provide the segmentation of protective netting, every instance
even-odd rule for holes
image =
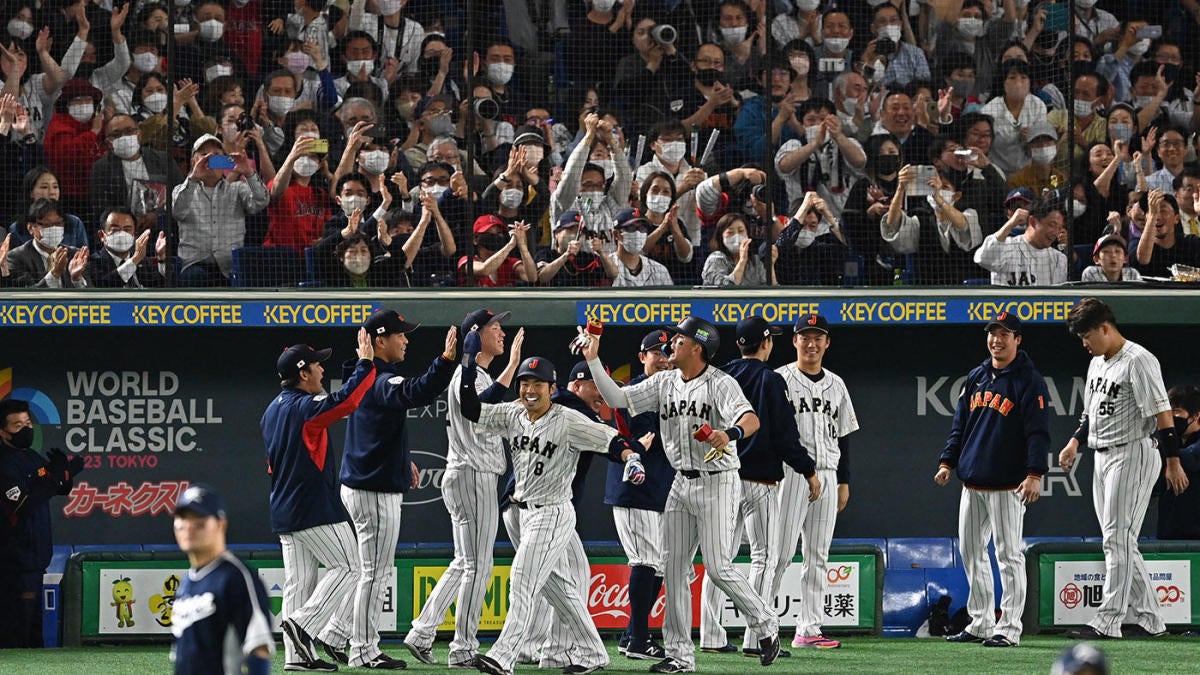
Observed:
[[[7,3],[0,163],[9,233],[0,282],[12,286],[558,286],[987,284],[1036,285],[1170,276],[1172,265],[1200,265],[1194,102],[1200,6],[1195,0],[1077,0],[1072,3],[980,0],[721,0],[407,0],[188,1],[120,4],[50,0]]]

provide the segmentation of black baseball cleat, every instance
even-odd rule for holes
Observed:
[[[587,675],[602,669],[602,666],[585,666],[572,664],[562,668],[561,672],[565,675]]]
[[[1104,634],[1099,632],[1094,628],[1089,625],[1076,629],[1068,630],[1065,635],[1069,638],[1079,640],[1113,640],[1121,638]]]
[[[759,649],[761,650],[760,659],[761,666],[769,666],[780,656],[781,650],[780,640],[777,633],[775,636],[759,640]]]
[[[654,673],[680,673],[695,672],[695,668],[688,665],[681,661],[672,657],[668,657],[650,667],[649,672]]]
[[[986,638],[979,637],[964,630],[956,634],[948,636],[945,638],[947,642],[958,643],[982,643]]]
[[[1139,624],[1130,624],[1132,625],[1122,627],[1122,633],[1124,638],[1138,639],[1163,637],[1169,634],[1166,630],[1155,633],[1150,632]]]
[[[299,624],[289,617],[281,622],[282,631],[292,644],[300,663],[309,663],[317,661],[318,657],[315,651],[313,640]]]
[[[618,645],[618,652],[623,655],[627,653],[630,641],[630,637],[624,634],[619,638]]]
[[[406,662],[400,659],[396,659],[384,653],[381,653],[376,657],[362,666],[369,669],[394,670],[400,670],[408,668]]]
[[[316,639],[313,644],[319,647],[331,661],[348,666],[349,659],[344,646],[340,649]]]
[[[651,640],[648,640],[639,645],[631,644],[627,649],[625,654],[627,658],[641,660],[660,660],[666,657],[665,649]]]
[[[1003,635],[997,634],[983,641],[982,645],[986,647],[1014,647],[1018,644]]]
[[[432,651],[431,647],[421,647],[413,643],[403,642],[403,646],[412,654],[415,659],[424,664],[435,664],[436,662],[432,655]]]
[[[315,661],[286,663],[283,670],[287,671],[318,672],[335,672],[339,670],[336,664],[327,662],[322,660],[313,660]]]
[[[494,659],[484,654],[478,654],[475,658],[475,668],[479,671],[491,675],[512,675],[511,671],[506,670]]]
[[[704,653],[720,654],[731,653],[735,653],[738,651],[736,647],[729,643],[727,643],[720,647],[701,647],[701,651]]]

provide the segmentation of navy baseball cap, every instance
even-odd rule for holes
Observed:
[[[556,383],[556,372],[554,366],[549,360],[542,357],[533,356],[525,359],[521,364],[516,374],[516,379],[520,380],[526,377],[531,377],[538,380],[551,383]]]
[[[800,333],[807,330],[816,330],[829,335],[829,325],[827,319],[821,315],[816,313],[811,313],[801,316],[794,325],[794,333]]]
[[[985,330],[989,330],[994,326],[999,326],[1008,330],[1017,335],[1021,335],[1021,322],[1015,314],[1005,311],[1000,313],[992,320],[987,323]]]
[[[654,350],[661,350],[669,345],[670,335],[668,331],[664,330],[655,330],[643,337],[638,351],[643,352]]]
[[[769,323],[761,317],[751,316],[739,321],[736,328],[736,340],[739,346],[748,347],[759,345],[767,336],[777,336],[782,334],[782,329]]]
[[[569,375],[568,382],[580,380],[593,380],[593,379],[590,369],[585,361],[578,361],[573,367]]]
[[[486,309],[479,309],[467,315],[460,326],[460,336],[464,336],[472,330],[480,330],[490,323],[502,323],[510,317],[511,312],[505,311],[498,314],[492,312]]]
[[[1092,673],[1096,675],[1105,675],[1109,672],[1107,658],[1100,649],[1090,643],[1079,643],[1066,648],[1054,663],[1051,671],[1051,675],[1073,675],[1083,672]]]
[[[553,229],[556,232],[562,229],[580,224],[582,221],[581,213],[577,210],[569,210],[561,213]]]
[[[325,361],[332,355],[332,348],[317,350],[306,344],[296,344],[284,350],[277,360],[277,372],[281,379],[295,378],[301,370],[311,364]]]
[[[1014,201],[1023,201],[1027,203],[1033,203],[1033,192],[1028,188],[1022,187],[1011,190],[1007,195],[1003,203],[1007,206]]]
[[[396,333],[408,333],[417,329],[420,324],[412,323],[405,320],[403,316],[394,310],[386,309],[376,310],[362,325],[372,337],[389,335]]]
[[[176,502],[173,512],[176,516],[187,510],[204,517],[226,518],[226,511],[223,502],[218,494],[205,484],[193,483],[187,488]]]
[[[1110,233],[1100,238],[1095,244],[1093,250],[1093,257],[1098,256],[1100,250],[1109,245],[1117,245],[1123,250],[1127,249],[1128,245],[1125,239],[1118,234]]]

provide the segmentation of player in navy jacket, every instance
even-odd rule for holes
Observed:
[[[399,374],[397,365],[404,360],[409,340],[407,335],[418,327],[393,310],[378,310],[369,317],[362,326],[371,338],[375,356],[376,380],[348,421],[340,478],[341,496],[357,535],[361,570],[354,600],[353,624],[348,661],[349,666],[377,669],[403,669],[407,664],[402,660],[392,658],[380,650],[378,629],[389,569],[393,563],[400,527],[400,514],[404,494],[417,483],[417,467],[411,460],[406,424],[408,410],[429,405],[447,389],[456,366],[457,328],[451,327],[445,338],[444,351],[419,378],[407,379]]]
[[[970,589],[967,606],[972,622],[961,632],[946,639],[954,643],[982,643],[989,647],[1009,647],[1019,645],[1026,592],[1025,562],[1022,547],[1023,518],[1026,505],[1038,499],[1050,449],[1045,382],[1026,353],[1018,348],[1022,341],[1021,321],[1014,315],[1004,311],[986,325],[989,358],[969,373],[956,408],[952,428],[941,456],[935,482],[945,486],[953,469],[965,485],[960,496],[959,519],[960,548]],[[993,539],[1003,591],[1000,619],[995,616],[994,583],[987,549]]]
[[[341,648],[348,641],[354,585],[360,574],[354,536],[339,496],[334,462],[330,456],[328,426],[352,413],[375,382],[372,341],[363,328],[358,333],[358,360],[356,368],[338,392],[329,395],[323,391],[323,362],[330,357],[332,349],[317,350],[301,343],[284,350],[275,364],[283,388],[264,411],[261,426],[271,479],[270,505],[272,530],[281,538],[285,574],[282,629],[286,638],[287,665],[298,670],[328,670],[334,666],[320,659],[313,638],[333,648],[327,650],[335,660],[345,659]],[[323,565],[327,571],[317,584],[317,565]]]
[[[176,675],[202,675],[227,674],[268,675],[271,671],[271,658],[274,648],[269,600],[264,587],[257,574],[226,549],[226,534],[228,522],[222,500],[208,486],[193,484],[186,489],[174,507],[174,533],[180,549],[187,554],[190,567],[181,584],[172,606],[172,632],[176,640],[170,654]]]

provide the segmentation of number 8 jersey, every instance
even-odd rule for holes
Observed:
[[[1154,355],[1137,343],[1128,340],[1110,360],[1100,356],[1093,357],[1089,365],[1084,394],[1084,406],[1089,422],[1088,446],[1094,449],[1107,449],[1146,439],[1153,433],[1157,425],[1155,417],[1158,413],[1172,410],[1163,382],[1160,363]]]

